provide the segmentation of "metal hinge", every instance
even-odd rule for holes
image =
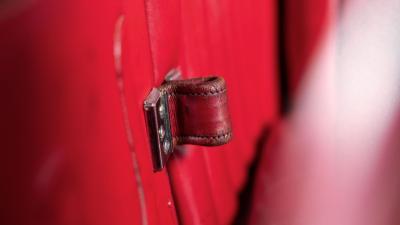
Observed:
[[[154,87],[144,102],[144,108],[147,126],[148,127],[147,131],[149,135],[152,154],[153,166],[153,171],[158,171],[164,168],[167,161],[169,157],[173,152],[173,148],[171,128],[169,116],[168,99],[168,95],[164,92]]]

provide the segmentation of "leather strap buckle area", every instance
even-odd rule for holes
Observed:
[[[159,87],[152,90],[144,102],[144,108],[147,127],[153,159],[153,167],[154,171],[158,171],[162,169],[176,145],[188,144],[208,146],[216,146],[226,144],[231,139],[232,135],[231,124],[228,110],[226,90],[226,84],[222,77],[205,77],[182,80],[168,80]]]

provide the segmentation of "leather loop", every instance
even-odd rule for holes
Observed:
[[[174,145],[189,144],[211,146],[221,145],[226,143],[232,138],[232,132],[230,118],[228,111],[226,88],[225,80],[220,77],[204,77],[184,80],[176,80],[168,81],[161,86],[160,90],[168,95],[168,101],[169,113],[171,124],[171,129]]]

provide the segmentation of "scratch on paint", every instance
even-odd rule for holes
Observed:
[[[127,103],[124,88],[125,90],[122,68],[121,54],[122,52],[122,29],[125,17],[122,14],[118,19],[115,26],[114,37],[114,46],[113,50],[115,63],[116,75],[116,79],[118,87],[119,92],[124,123],[128,143],[132,157],[134,173],[136,180],[141,212],[142,225],[148,225],[147,211],[145,198],[144,191],[136,154],[134,150],[133,141],[132,129],[130,125],[129,117],[127,107]]]

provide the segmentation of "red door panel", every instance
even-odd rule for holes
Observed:
[[[276,24],[275,1],[244,2],[239,0],[229,1],[127,0],[94,2],[73,0],[53,2],[46,0],[0,3],[0,28],[6,35],[0,35],[0,72],[10,76],[3,76],[1,100],[4,106],[1,116],[4,138],[0,174],[8,185],[1,187],[2,205],[1,215],[6,224],[117,224],[178,224],[178,220],[183,224],[230,224],[238,209],[238,194],[244,186],[248,167],[254,158],[256,144],[264,129],[278,118],[278,97],[276,59]],[[185,78],[217,74],[226,78],[234,136],[232,143],[219,147],[185,146],[174,155],[166,169],[158,173],[153,173],[150,152],[143,113],[143,100],[153,87],[160,85],[167,73],[173,69],[179,69]]]
[[[5,35],[0,35],[0,68],[2,76],[2,102],[5,109],[2,113],[2,135],[5,139],[1,160],[1,176],[6,185],[1,188],[2,203],[1,218],[2,224],[161,224],[177,224],[176,215],[167,174],[165,172],[153,174],[150,153],[146,135],[142,109],[143,98],[153,85],[153,75],[144,5],[143,1],[105,1],[93,3],[89,1],[42,1],[20,1],[6,5],[10,10],[1,12],[0,28]],[[117,61],[118,32],[121,32],[121,64]]]
[[[156,75],[156,84],[160,83],[168,71],[176,68],[180,70],[184,78],[217,74],[222,76],[227,80],[229,101],[234,131],[234,140],[226,146],[212,147],[185,146],[182,150],[177,151],[168,168],[171,179],[179,215],[183,224],[228,224],[232,222],[237,209],[237,196],[245,181],[247,168],[255,153],[257,140],[261,134],[264,127],[275,121],[278,116],[278,110],[275,37],[275,2],[260,2],[254,4],[236,1],[223,1],[219,2],[193,0],[195,1],[172,1],[165,5],[161,5],[155,1],[146,1],[154,66],[157,70]],[[180,51],[170,50],[172,46]]]

